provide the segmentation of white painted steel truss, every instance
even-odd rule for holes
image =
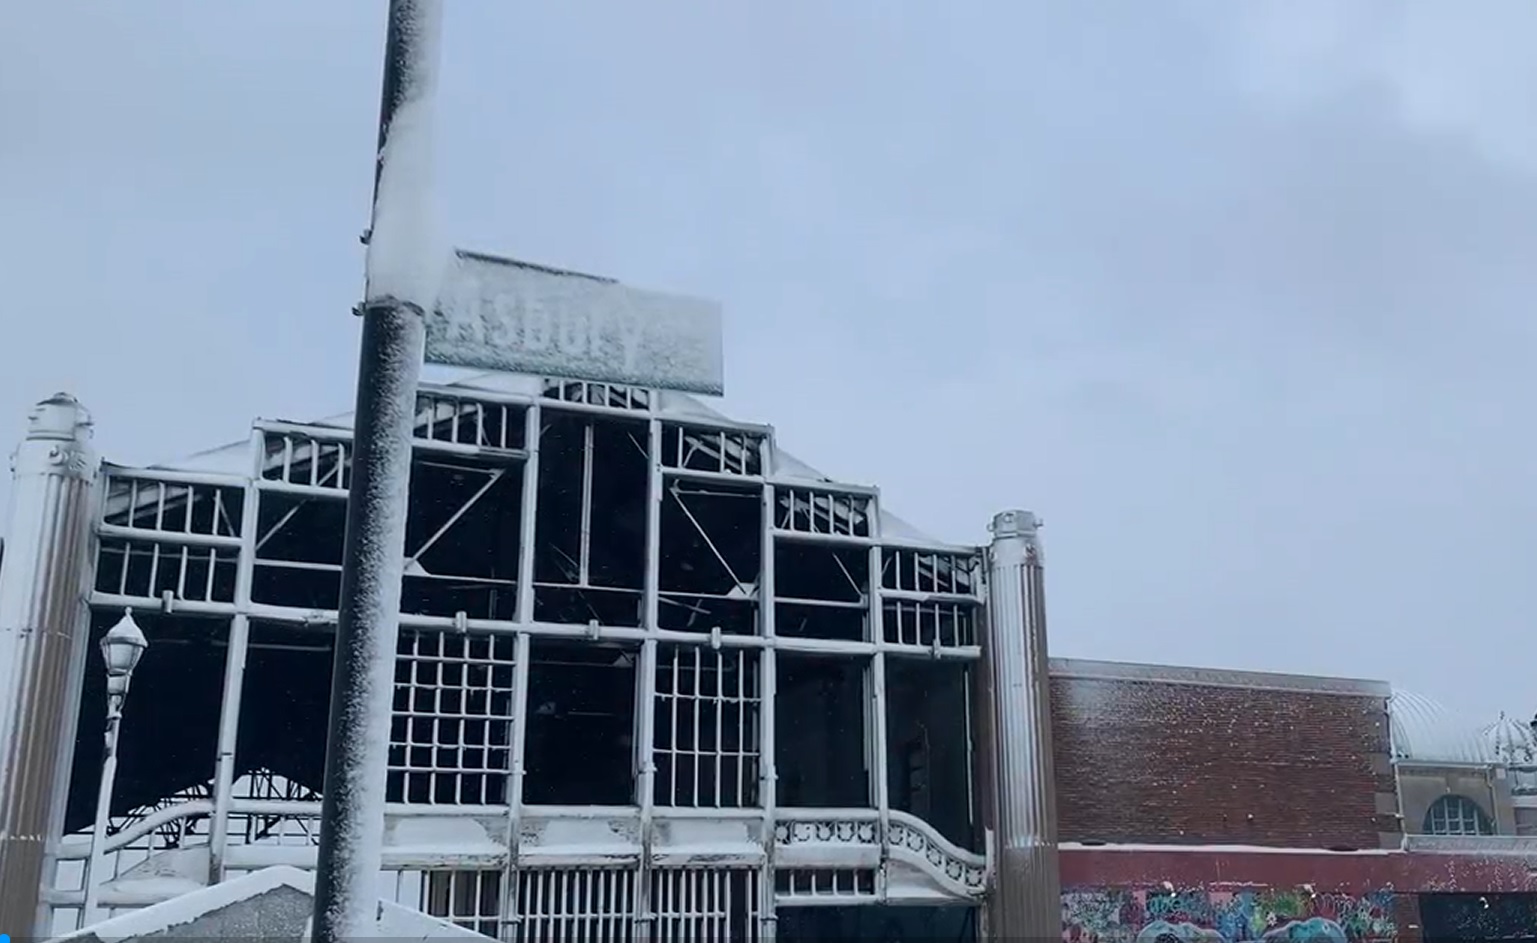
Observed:
[[[986,892],[989,874],[972,789],[972,680],[984,591],[978,551],[884,533],[878,491],[816,478],[777,451],[771,428],[666,408],[656,391],[572,381],[545,381],[542,395],[499,394],[465,387],[424,387],[420,397],[390,763],[385,895],[506,940],[770,939],[779,907],[890,902],[974,902]],[[351,435],[343,426],[257,421],[246,475],[167,469],[104,468],[93,608],[103,619],[131,606],[155,642],[153,621],[201,626],[227,650],[207,776],[116,820],[102,901],[109,914],[162,900],[170,886],[135,874],[207,882],[279,862],[313,867],[320,796],[272,769],[250,770],[251,731],[274,703],[269,679],[324,651],[334,625]],[[76,925],[88,841],[66,836],[51,900],[58,930]],[[592,738],[579,776],[551,739]],[[961,785],[941,796],[932,783],[946,775]],[[845,750],[832,741],[852,729],[858,740]]]

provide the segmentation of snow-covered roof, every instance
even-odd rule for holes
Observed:
[[[167,931],[185,926],[240,902],[250,900],[284,887],[312,898],[314,890],[314,873],[281,864],[186,893],[166,901],[106,920],[56,939],[60,943],[66,940],[95,941],[111,943],[148,937],[178,935]],[[449,922],[381,899],[378,912],[380,937],[401,940],[455,939],[462,940],[485,940],[483,936]]]
[[[1491,765],[1501,762],[1490,740],[1475,722],[1461,716],[1432,699],[1406,691],[1395,690],[1389,701],[1392,746],[1395,759],[1428,763]]]
[[[243,440],[199,452],[178,460],[156,464],[152,468],[245,475],[252,471],[248,440]],[[535,397],[543,396],[544,378],[520,374],[486,373],[444,384],[450,387]],[[965,552],[974,549],[938,540],[882,508],[880,514],[880,532],[884,543]],[[710,422],[731,420],[696,396],[682,392],[663,390],[657,400],[661,413],[683,421]],[[779,447],[775,444],[775,480],[813,484],[837,485],[837,481]],[[352,414],[348,412],[310,421],[311,424],[339,428],[352,428]]]

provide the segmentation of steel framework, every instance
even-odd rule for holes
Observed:
[[[390,759],[383,895],[506,940],[773,939],[801,908],[887,904],[974,905],[987,893],[990,871],[973,739],[986,577],[983,551],[925,539],[882,510],[878,489],[829,481],[779,450],[771,427],[728,420],[683,395],[586,381],[422,387],[418,399]],[[164,764],[153,737],[124,746],[140,787],[115,814],[101,903],[108,916],[165,898],[168,874],[198,885],[279,862],[313,868],[320,781],[313,717],[322,718],[340,580],[342,515],[350,475],[351,433],[346,421],[308,424],[258,420],[247,444],[168,468],[102,468],[92,618],[102,625],[130,606],[156,644],[140,672],[176,656],[160,637],[219,651],[220,671],[154,695],[136,687],[124,730],[148,713],[185,716],[200,685],[211,716]],[[65,835],[46,896],[57,932],[78,927],[87,839]],[[71,793],[92,789],[89,759],[78,759]]]

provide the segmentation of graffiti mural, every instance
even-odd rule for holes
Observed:
[[[1398,932],[1392,914],[1393,894],[1384,892],[1362,896],[1313,892],[1307,888],[1291,891],[1260,889],[1179,891],[1168,887],[1157,889],[1087,888],[1063,892],[1064,943],[1341,943],[1395,943]]]

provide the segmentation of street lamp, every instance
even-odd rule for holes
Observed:
[[[94,924],[99,918],[98,896],[100,884],[104,883],[105,843],[117,763],[118,736],[123,704],[129,689],[132,675],[148,645],[147,639],[132,617],[132,609],[125,609],[123,617],[105,634],[100,643],[100,650],[107,675],[107,707],[105,733],[105,751],[96,809],[89,867],[86,875],[84,908],[86,925]]]

